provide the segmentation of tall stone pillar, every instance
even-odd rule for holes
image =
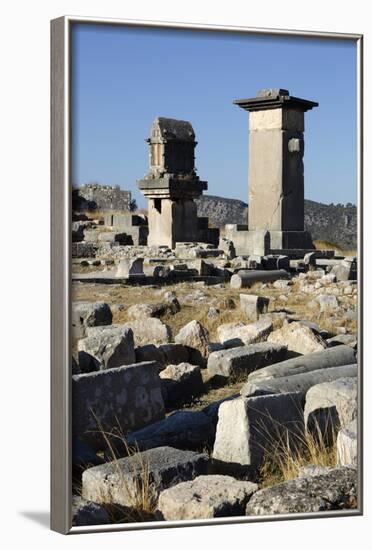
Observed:
[[[259,234],[266,236],[269,231],[270,252],[291,249],[313,249],[311,235],[304,230],[304,167],[303,163],[304,147],[304,113],[318,105],[318,103],[290,96],[288,90],[280,89],[264,89],[259,91],[256,98],[234,100],[234,103],[250,113],[249,118],[249,233],[247,245],[259,239]]]
[[[138,182],[139,188],[148,200],[149,245],[175,247],[176,242],[197,241],[218,244],[219,230],[205,227],[206,219],[197,217],[197,208],[194,199],[200,197],[203,191],[207,189],[207,182],[199,180],[194,167],[194,152],[196,144],[194,131],[190,122],[166,118],[158,116],[153,123],[150,138],[146,140],[149,144],[150,152],[150,171],[143,179]]]

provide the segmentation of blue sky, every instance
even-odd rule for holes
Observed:
[[[319,107],[305,114],[305,197],[325,203],[355,203],[357,194],[356,151],[356,44],[351,41],[330,40],[245,34],[76,24],[72,34],[73,57],[72,99],[73,117],[72,141],[73,159],[73,183],[77,185],[93,181],[131,190],[139,205],[144,206],[145,202],[135,184],[148,170],[148,147],[145,142],[154,118],[160,116],[189,120],[193,125],[198,143],[196,150],[196,167],[200,178],[209,182],[208,193],[247,201],[248,145],[248,114],[231,102],[236,98],[254,97],[260,88],[279,87],[288,89],[292,95],[319,102]]]

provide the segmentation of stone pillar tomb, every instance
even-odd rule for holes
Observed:
[[[311,235],[304,230],[304,167],[303,163],[304,145],[304,113],[318,105],[318,103],[290,96],[288,90],[280,89],[262,89],[255,98],[234,100],[234,104],[249,112],[249,215],[248,226],[226,226],[226,236],[233,241],[238,254],[284,254],[295,256],[295,250],[307,252],[313,248]]]
[[[187,121],[158,117],[153,122],[150,139],[145,140],[149,143],[150,171],[146,176],[138,182],[139,188],[148,200],[148,218],[149,228],[148,245],[167,246],[174,249],[176,242],[202,242],[218,244],[219,230],[208,228],[208,218],[197,218],[197,207],[194,199],[202,195],[203,190],[207,190],[207,182],[200,180],[196,173],[194,165],[195,135],[192,125]]]

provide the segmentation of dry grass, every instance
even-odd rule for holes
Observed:
[[[297,281],[289,293],[275,288],[270,284],[263,288],[258,283],[249,289],[240,290],[232,289],[227,284],[222,287],[209,286],[202,286],[197,283],[182,283],[155,288],[148,286],[127,286],[120,284],[111,285],[84,283],[73,283],[72,289],[73,301],[104,301],[111,305],[123,305],[122,309],[115,308],[113,314],[113,323],[123,324],[129,320],[127,310],[132,305],[140,303],[156,303],[161,302],[163,293],[169,290],[175,292],[181,304],[181,310],[175,314],[167,314],[160,319],[172,328],[173,335],[177,334],[181,328],[193,319],[197,320],[208,329],[211,341],[218,341],[217,334],[217,327],[224,323],[246,321],[244,314],[239,306],[239,294],[243,292],[265,296],[271,298],[269,312],[285,310],[300,319],[306,319],[316,323],[323,329],[333,334],[337,333],[337,327],[343,326],[352,332],[356,332],[356,321],[345,317],[345,310],[355,306],[355,298],[342,295],[337,296],[340,305],[339,310],[332,315],[320,313],[318,306],[314,308],[309,305],[314,299],[314,295],[299,292],[300,281]],[[220,314],[214,319],[208,318],[208,310],[212,306],[220,310]],[[191,295],[197,292],[203,293],[204,297],[201,301],[188,299]],[[227,310],[225,304],[230,299],[234,301],[236,308]],[[285,301],[280,300],[281,295],[288,296]]]
[[[348,249],[344,249],[335,244],[328,241],[322,240],[315,240],[314,243],[316,250],[334,250],[336,254],[336,255],[349,256],[356,256],[357,254],[357,250],[353,249],[349,250]]]
[[[279,426],[277,432],[274,429],[274,435],[265,431],[265,456],[263,464],[260,471],[260,485],[263,487],[271,486],[278,483],[299,477],[300,469],[305,466],[310,465],[322,467],[336,467],[337,459],[337,450],[336,446],[337,436],[337,431],[329,416],[328,423],[322,432],[317,424],[312,431],[305,430],[302,432],[292,432]]]

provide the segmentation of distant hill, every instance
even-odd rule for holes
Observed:
[[[309,200],[305,200],[305,228],[311,233],[314,240],[319,240],[328,241],[344,249],[355,249],[357,245],[357,209],[355,205],[345,205],[324,204]],[[216,227],[220,227],[228,223],[239,224],[243,224],[247,223],[248,217],[248,204],[242,201],[209,195],[206,195],[196,200],[199,216],[205,216],[209,217],[211,224]]]

